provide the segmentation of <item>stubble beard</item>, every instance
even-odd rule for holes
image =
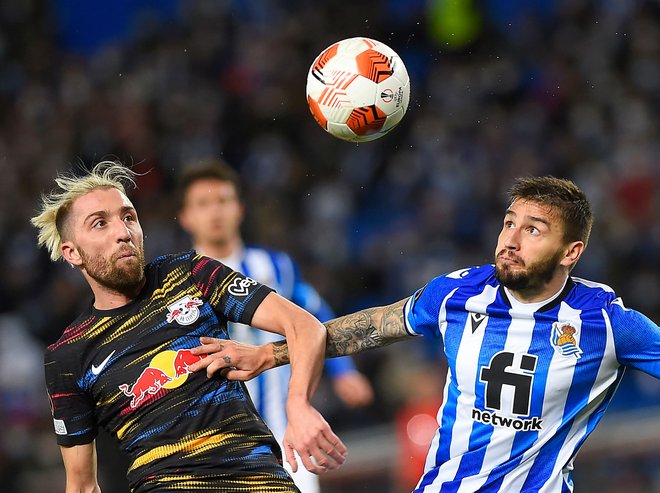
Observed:
[[[498,264],[498,257],[506,252],[502,251],[496,255],[495,262],[495,276],[500,284],[513,291],[539,291],[553,279],[559,267],[559,261],[563,255],[563,251],[557,251],[552,255],[527,266],[522,259],[518,257],[514,257],[523,267],[528,267],[524,270],[513,272],[510,265],[506,264]]]
[[[102,286],[110,290],[122,293],[133,294],[141,288],[144,278],[144,250],[142,244],[135,247],[127,247],[122,249],[110,258],[98,256],[87,255],[84,251],[80,250],[81,257],[83,261],[83,267],[89,276]],[[123,265],[119,265],[119,257],[130,251],[136,256],[128,260],[122,260]]]

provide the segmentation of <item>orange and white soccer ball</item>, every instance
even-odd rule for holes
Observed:
[[[320,126],[332,135],[341,139],[354,142],[363,142],[375,140],[388,133],[400,122],[407,110],[410,94],[410,83],[408,74],[403,62],[396,52],[383,43],[369,38],[355,37],[336,42],[323,51],[313,62],[308,73],[306,89],[310,111]]]

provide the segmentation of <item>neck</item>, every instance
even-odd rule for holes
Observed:
[[[240,237],[238,236],[230,240],[222,242],[212,242],[194,241],[194,247],[197,253],[215,259],[220,259],[229,257],[243,247],[243,243]]]
[[[568,274],[554,276],[549,282],[539,286],[518,290],[514,290],[508,289],[508,292],[518,301],[522,303],[533,303],[547,300],[561,291],[565,285],[568,278]]]
[[[143,278],[139,283],[132,287],[128,287],[124,290],[120,291],[102,285],[92,279],[88,279],[91,288],[94,295],[94,307],[99,310],[107,310],[121,307],[126,305],[135,299],[139,294],[146,282],[146,278]]]

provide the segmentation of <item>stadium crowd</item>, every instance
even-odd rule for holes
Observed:
[[[399,299],[413,292],[429,275],[491,260],[494,246],[483,239],[493,238],[504,206],[505,188],[517,175],[552,174],[573,179],[588,193],[597,217],[588,252],[574,274],[613,285],[626,303],[660,321],[660,4],[657,0],[623,2],[590,0],[500,1],[387,0],[351,2],[349,16],[341,2],[169,0],[108,2],[105,7],[72,0],[1,1],[0,8],[0,261],[4,272],[0,279],[0,481],[5,492],[55,492],[63,477],[43,382],[42,352],[90,299],[86,284],[66,264],[51,264],[45,251],[38,250],[29,218],[57,172],[115,156],[144,174],[133,197],[147,238],[147,257],[190,248],[188,238],[176,227],[173,185],[186,162],[221,156],[242,174],[248,206],[245,239],[288,251],[298,260],[306,277],[340,314]],[[339,141],[322,132],[309,113],[304,96],[307,71],[316,54],[336,40],[359,35],[381,40],[397,51],[407,66],[412,85],[410,109],[399,127],[380,141],[358,145]],[[422,341],[403,356],[398,348],[359,355],[358,364],[373,379],[378,400],[369,410],[347,412],[321,392],[322,404],[337,431],[391,422],[406,396],[399,366],[425,360],[438,348]],[[660,491],[660,448],[652,454],[585,472],[579,492]],[[625,379],[613,410],[626,413],[634,392],[636,405],[660,405],[660,384],[633,373]]]

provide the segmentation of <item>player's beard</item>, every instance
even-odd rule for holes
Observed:
[[[124,247],[109,258],[99,255],[87,255],[83,250],[79,250],[83,263],[82,267],[86,270],[87,274],[101,285],[111,290],[123,293],[133,293],[141,287],[144,279],[144,250],[143,245],[138,245],[134,247]],[[128,252],[132,253],[136,256],[128,260],[121,262],[125,265],[119,265],[119,258]]]
[[[513,259],[517,261],[519,265],[527,269],[513,272],[509,264],[498,264],[498,256],[507,254],[503,251],[499,252],[496,256],[495,261],[495,277],[502,285],[514,291],[533,291],[541,289],[552,280],[560,264],[560,260],[565,252],[558,250],[553,254],[528,265],[518,256],[513,255]]]

